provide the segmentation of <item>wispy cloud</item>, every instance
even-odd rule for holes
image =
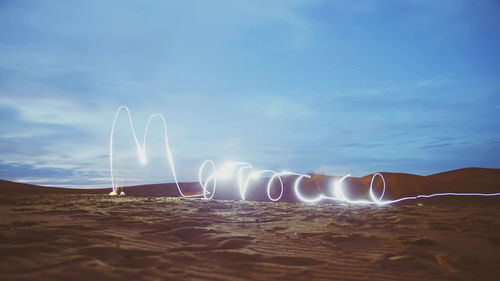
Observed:
[[[499,158],[490,151],[499,151],[500,124],[497,120],[500,96],[498,48],[499,6],[496,1],[407,1],[400,3],[373,0],[351,1],[165,1],[160,3],[129,1],[113,1],[73,3],[53,0],[40,2],[13,1],[0,3],[0,119],[0,154],[4,167],[0,177],[23,180],[38,180],[47,184],[85,184],[85,177],[91,185],[107,177],[109,132],[116,108],[123,104],[131,106],[137,131],[141,136],[149,113],[165,113],[178,170],[183,179],[194,180],[197,167],[205,158],[242,160],[256,163],[264,168],[292,168],[299,171],[347,169],[360,174],[382,169],[422,173],[436,169],[469,166],[499,166]],[[122,169],[131,181],[169,181],[169,175],[161,161],[161,147],[151,152],[152,164],[135,174],[135,155],[128,124],[121,122],[119,131],[123,154]],[[161,140],[161,132],[151,132],[152,143]],[[159,130],[156,122],[152,131]]]

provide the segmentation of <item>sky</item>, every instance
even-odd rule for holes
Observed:
[[[148,116],[156,112],[165,115],[176,170],[181,181],[196,180],[199,164],[211,158],[219,165],[228,161],[246,161],[261,169],[290,170],[302,173],[314,172],[335,175],[351,174],[359,177],[374,172],[401,172],[425,175],[466,167],[500,168],[500,2],[493,0],[410,0],[406,1],[374,0],[192,1],[71,1],[0,1],[0,179],[64,187],[110,187],[109,146],[110,129],[117,109],[124,104],[130,108],[137,133],[141,139]],[[139,165],[127,117],[123,113],[118,120],[115,139],[115,161],[118,181],[123,184],[172,182],[173,178],[165,161],[160,120],[153,121],[148,136],[148,165]]]

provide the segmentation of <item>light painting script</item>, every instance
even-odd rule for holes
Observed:
[[[198,197],[206,199],[212,199],[216,193],[217,181],[230,178],[236,178],[241,200],[245,200],[247,193],[253,182],[266,176],[270,176],[267,182],[267,195],[270,201],[279,201],[283,195],[284,189],[283,180],[282,176],[296,176],[293,187],[296,198],[305,203],[314,203],[324,200],[329,200],[342,203],[355,204],[372,204],[381,206],[408,200],[441,196],[498,196],[500,193],[493,193],[489,194],[481,193],[440,193],[399,198],[394,200],[383,200],[386,189],[386,183],[382,174],[378,173],[374,173],[371,180],[369,188],[369,194],[370,200],[349,198],[344,191],[343,184],[344,180],[350,176],[349,173],[333,183],[332,189],[333,196],[328,196],[324,194],[320,194],[315,197],[305,197],[301,191],[301,181],[305,178],[310,178],[310,175],[298,173],[291,171],[257,170],[250,163],[242,162],[230,162],[223,165],[218,169],[212,160],[207,160],[202,163],[199,169],[198,175],[198,179],[200,186],[200,193],[195,195],[190,195],[183,193],[179,183],[169,142],[166,120],[162,114],[152,114],[147,121],[141,145],[135,130],[130,112],[127,106],[120,106],[117,111],[112,125],[109,146],[109,154],[112,191],[109,195],[119,195],[118,188],[115,183],[115,172],[113,158],[113,154],[115,127],[121,112],[124,111],[128,119],[136,147],[140,164],[147,164],[147,137],[149,126],[153,119],[158,119],[162,122],[163,128],[163,138],[165,149],[165,156],[168,163],[176,186],[181,197]],[[374,183],[377,177],[380,177],[382,181],[382,191],[380,195],[376,195],[374,189]],[[275,181],[279,182],[280,190],[279,195],[274,197],[271,194],[271,189]]]

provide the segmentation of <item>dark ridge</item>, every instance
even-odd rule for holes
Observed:
[[[476,168],[466,168],[424,176],[401,173],[393,173],[385,172],[381,173],[384,177],[387,185],[384,199],[394,199],[422,194],[445,193],[449,192],[462,193],[500,193],[500,169]],[[112,189],[80,189],[48,187],[0,180],[0,193],[5,194],[14,194],[33,193],[100,194],[107,195]],[[178,197],[179,193],[174,183],[162,183],[131,186],[122,188],[128,196],[159,197]],[[332,191],[333,182],[341,177],[313,174],[311,179],[304,179],[301,185],[301,192],[307,196],[314,197],[321,193],[332,196]],[[345,192],[350,198],[369,199],[368,189],[373,175],[368,175],[360,178],[355,177],[347,178],[344,183]],[[214,199],[240,199],[236,181],[218,182]],[[247,193],[247,200],[268,201],[266,189],[267,182],[265,178],[253,182]],[[296,177],[290,176],[283,177],[284,187],[283,198],[279,201],[292,202],[298,202],[293,190],[293,184]],[[461,197],[441,197],[429,199],[422,199],[426,202],[453,200],[460,201],[494,200],[499,198]],[[198,182],[184,182],[179,184],[185,194],[199,194],[201,191]],[[381,178],[377,178],[374,185],[376,193],[380,195],[382,184]],[[278,196],[279,189],[278,182],[274,181],[271,195]],[[413,204],[417,201],[409,201]]]

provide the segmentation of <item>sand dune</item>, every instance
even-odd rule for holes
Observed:
[[[407,196],[448,192],[461,192],[496,193],[500,191],[500,169],[472,168],[466,168],[425,176],[400,173],[382,173],[387,184],[385,199],[395,199]],[[1,193],[23,192],[48,193],[97,194],[108,194],[111,189],[74,189],[45,187],[4,181],[0,181]],[[172,182],[162,184],[152,184],[124,187],[127,195],[132,196],[162,197],[164,196],[175,197],[179,196],[176,186]],[[332,182],[339,177],[320,175],[313,175],[312,179],[305,179],[301,185],[302,192],[307,195],[314,196],[320,193],[332,194]],[[369,199],[368,191],[372,175],[368,175],[360,178],[354,177],[347,178],[344,183],[346,194],[353,198]],[[214,199],[239,200],[240,196],[235,181],[219,182]],[[267,180],[253,181],[247,196],[249,200],[268,201],[266,190]],[[293,191],[294,177],[284,177],[284,195],[280,201],[287,202],[299,202]],[[436,199],[425,199],[419,200],[429,203],[444,201],[485,202],[498,202],[496,198],[442,198]],[[202,190],[197,182],[185,182],[180,184],[183,191],[189,193],[198,193]],[[380,192],[381,182],[379,178],[376,182],[376,191]],[[273,192],[279,192],[278,185],[276,181]]]
[[[0,185],[0,280],[460,280],[497,280],[500,275],[500,207],[497,198],[481,198],[480,204],[469,204],[465,201],[423,200],[404,205],[376,206],[351,206],[335,204],[322,204],[312,205],[282,202],[277,203],[233,200],[207,200],[161,197],[168,185],[153,185],[127,188],[128,197],[102,196],[110,190],[72,190],[33,186],[2,181]],[[418,191],[441,192],[448,188],[487,192],[498,186],[498,170],[466,169],[423,177],[403,174],[385,174],[388,181],[398,182],[403,187],[401,193]],[[318,177],[306,186],[312,192],[317,191],[328,178]],[[369,178],[351,179],[361,190]],[[427,186],[415,185],[414,179]],[[476,176],[489,178],[472,180]],[[402,185],[409,179],[413,182]]]

